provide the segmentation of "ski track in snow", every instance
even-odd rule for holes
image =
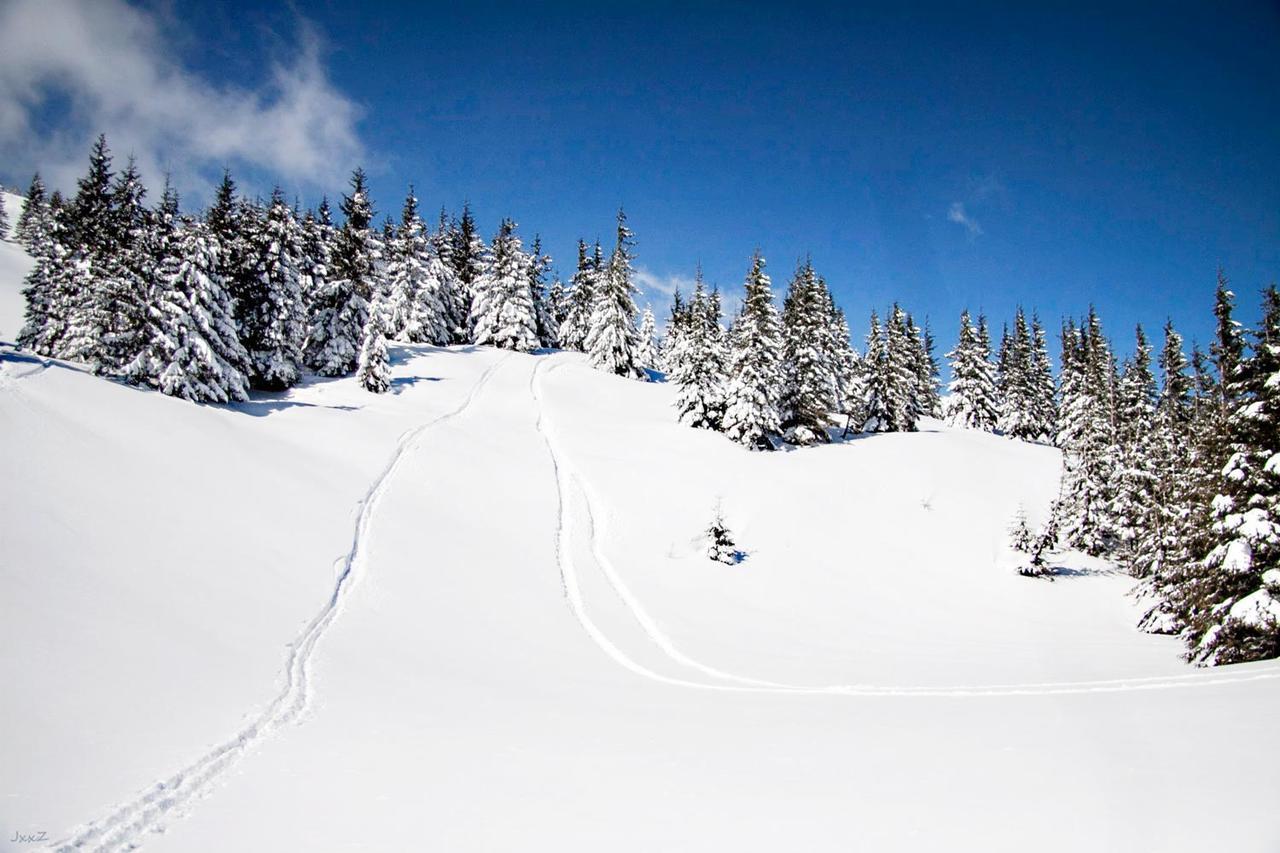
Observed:
[[[603,551],[604,523],[597,530],[598,502],[580,475],[573,472],[556,442],[541,392],[541,375],[550,360],[540,360],[530,375],[530,390],[537,409],[536,427],[548,449],[557,482],[558,512],[556,551],[564,592],[572,613],[597,646],[620,666],[640,676],[669,685],[715,691],[875,697],[924,697],[1043,696],[1050,695],[1129,692],[1226,685],[1280,678],[1280,665],[1230,674],[1217,670],[1179,675],[1084,681],[923,687],[864,684],[814,686],[784,684],[734,674],[707,665],[682,652],[633,595]],[[575,485],[586,509],[589,543],[599,568],[649,639],[673,662],[729,683],[695,681],[661,674],[635,661],[616,645],[589,616],[583,599],[571,550],[574,521],[571,505]]]
[[[469,407],[506,357],[486,369],[459,406],[403,433],[389,461],[361,500],[350,548],[343,559],[330,599],[292,643],[285,665],[285,685],[270,705],[231,737],[192,764],[142,792],[135,798],[115,808],[109,816],[73,831],[68,838],[49,848],[64,853],[75,851],[111,853],[136,849],[148,833],[164,831],[168,819],[180,816],[188,806],[201,797],[243,757],[249,749],[285,725],[298,719],[311,699],[310,669],[316,646],[340,612],[344,600],[364,568],[367,545],[375,511],[401,463],[426,431],[461,414]]]

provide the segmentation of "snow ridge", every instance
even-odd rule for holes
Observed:
[[[595,499],[581,477],[572,472],[554,437],[540,388],[541,375],[550,361],[540,361],[530,376],[530,389],[538,411],[536,425],[548,449],[557,479],[559,510],[556,549],[566,598],[575,617],[600,649],[621,666],[648,679],[677,686],[726,691],[886,697],[930,696],[941,697],[1025,696],[1122,692],[1215,686],[1280,678],[1280,664],[1254,665],[1235,673],[1216,671],[1182,675],[1068,682],[939,686],[931,687],[863,684],[813,686],[784,684],[729,673],[701,662],[682,652],[642,607],[603,552],[600,540],[605,533],[603,523],[597,531]],[[604,575],[650,640],[674,662],[731,684],[694,681],[660,674],[636,662],[610,640],[586,612],[570,547],[574,520],[571,508],[575,485],[583,501],[592,553]]]
[[[51,847],[61,853],[76,851],[111,853],[136,849],[148,833],[163,831],[168,820],[180,816],[190,804],[209,793],[213,785],[254,746],[285,725],[298,720],[311,701],[311,665],[316,646],[341,611],[342,604],[365,567],[368,540],[378,505],[404,459],[428,430],[465,412],[506,357],[487,368],[458,406],[402,434],[388,462],[361,500],[349,551],[345,555],[329,601],[292,643],[285,665],[285,685],[269,706],[232,736],[192,764],[156,784],[129,801],[116,807],[109,816],[73,831],[68,838]]]

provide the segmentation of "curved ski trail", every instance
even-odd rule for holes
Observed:
[[[555,547],[565,594],[574,616],[599,648],[623,668],[656,682],[697,689],[734,692],[877,697],[921,697],[1043,696],[1048,695],[1126,692],[1214,686],[1280,678],[1280,665],[1235,673],[1216,671],[1175,675],[1087,681],[935,686],[906,686],[863,684],[835,685],[803,685],[774,682],[731,673],[706,664],[681,651],[642,606],[603,551],[601,541],[606,527],[602,521],[597,531],[597,516],[607,517],[596,509],[599,502],[580,475],[572,471],[557,443],[544,407],[540,376],[548,362],[540,361],[530,375],[530,388],[537,410],[536,428],[544,439],[556,475],[559,508]],[[575,485],[584,503],[591,552],[599,568],[649,639],[674,663],[720,680],[721,683],[693,680],[661,674],[633,659],[607,636],[587,613],[571,551],[574,520],[570,507]]]
[[[111,853],[136,849],[148,833],[164,831],[165,823],[207,792],[250,748],[300,716],[311,699],[310,666],[317,645],[342,609],[342,604],[364,567],[369,534],[377,507],[402,462],[426,431],[465,412],[506,357],[487,368],[458,406],[402,434],[389,461],[361,499],[351,542],[327,603],[291,644],[285,665],[285,685],[272,702],[231,737],[193,763],[116,808],[107,817],[83,826],[50,848],[65,853],[76,851]]]

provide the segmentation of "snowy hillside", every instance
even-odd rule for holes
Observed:
[[[577,353],[526,355],[484,348],[393,347],[393,394],[369,395],[353,379],[319,380],[235,406],[205,408],[5,348],[0,356],[0,422],[3,426],[0,655],[0,849],[32,849],[14,838],[38,832],[82,850],[228,851],[333,850],[1024,850],[1277,850],[1280,767],[1269,755],[1280,698],[1280,663],[1194,670],[1181,663],[1178,641],[1139,633],[1127,578],[1081,556],[1055,582],[1017,577],[1005,549],[1009,521],[1021,504],[1034,519],[1057,491],[1057,450],[939,426],[787,453],[752,454],[717,435],[675,425],[670,386],[629,382],[592,370]],[[21,250],[0,243],[0,337],[11,341],[20,323]],[[747,559],[736,567],[708,561],[701,537],[718,504]]]

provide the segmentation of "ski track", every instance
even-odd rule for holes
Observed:
[[[581,476],[573,472],[558,447],[541,392],[541,375],[550,360],[541,360],[530,374],[530,390],[537,409],[536,427],[546,445],[557,481],[558,513],[556,548],[562,584],[571,610],[588,635],[605,654],[627,670],[660,683],[697,689],[736,692],[878,697],[924,697],[1043,696],[1052,695],[1129,692],[1227,685],[1280,678],[1280,665],[1234,673],[1214,671],[1178,675],[1067,682],[939,686],[935,687],[863,684],[812,686],[777,683],[735,674],[709,666],[683,653],[640,604],[603,552],[601,541],[606,531],[603,522],[597,531],[598,501]],[[575,485],[585,506],[591,551],[600,569],[649,639],[674,663],[731,683],[695,681],[661,674],[635,661],[607,637],[586,611],[571,550],[574,519],[570,508]]]
[[[391,458],[361,500],[351,543],[327,603],[292,643],[285,665],[285,686],[267,708],[243,726],[235,735],[167,779],[158,782],[127,803],[117,806],[108,817],[83,826],[49,849],[65,853],[76,851],[111,853],[136,849],[148,833],[163,831],[169,818],[180,817],[188,806],[203,796],[254,746],[285,725],[297,720],[307,707],[311,697],[310,665],[317,645],[342,609],[342,603],[364,568],[370,531],[377,507],[402,462],[426,431],[459,415],[469,408],[495,371],[506,361],[505,357],[486,369],[461,403],[453,409],[401,434]]]

